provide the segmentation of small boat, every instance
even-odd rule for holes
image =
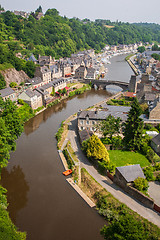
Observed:
[[[72,173],[72,170],[70,169],[65,171],[64,170],[63,175],[67,176]]]

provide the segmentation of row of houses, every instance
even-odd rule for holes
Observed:
[[[38,107],[45,106],[49,103],[56,99],[54,98],[56,97],[52,97],[51,94],[53,91],[58,93],[58,90],[66,88],[67,92],[68,90],[65,79],[56,79],[58,80],[51,81],[48,83],[35,87],[35,85],[32,86],[26,90],[25,90],[20,93],[17,92],[12,89],[13,88],[8,87],[4,89],[0,90],[0,95],[3,99],[4,101],[7,99],[9,99],[16,102],[18,99],[22,99],[25,102],[33,109],[37,109]]]

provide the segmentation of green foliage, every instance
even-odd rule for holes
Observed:
[[[43,108],[44,110],[44,106],[40,106],[42,107],[38,107],[38,108],[34,110],[34,113],[36,113],[42,110]]]
[[[115,163],[116,167],[125,166],[129,164],[139,164],[142,166],[140,167],[145,167],[149,165],[149,162],[147,158],[139,152],[124,151],[120,150],[108,150],[110,158],[110,160],[114,165]]]
[[[103,135],[104,137],[108,136],[111,140],[113,136],[115,134],[121,133],[120,132],[121,124],[121,120],[118,116],[117,120],[114,116],[110,115],[105,119],[107,120],[100,121],[97,125],[96,127],[98,131],[100,131]]]
[[[31,107],[26,103],[22,100],[21,99],[17,100],[21,102],[18,103],[22,104],[22,106],[18,108],[18,113],[20,117],[20,121],[22,124],[31,118],[35,116],[33,111]]]
[[[131,106],[131,104],[133,100],[131,97],[131,100],[129,99],[126,100],[124,97],[120,99],[111,99],[107,101],[108,106],[109,105],[124,106]]]
[[[63,152],[64,155],[67,161],[68,167],[69,169],[73,169],[74,163],[67,150],[68,149],[64,149]]]
[[[56,100],[52,102],[47,105],[47,108],[51,107],[59,103],[59,100],[57,98]]]
[[[134,216],[127,214],[120,216],[118,220],[114,220],[107,226],[105,225],[101,230],[101,235],[105,238],[103,239],[112,240],[129,240],[127,239],[134,240],[150,240],[150,239],[154,240],[158,240],[158,238],[155,233],[154,236],[152,234],[148,228],[147,228],[145,223],[140,221],[137,221],[134,217]]]
[[[96,135],[92,135],[88,140],[83,142],[82,145],[83,150],[86,152],[87,157],[95,160],[105,161],[107,164],[110,160],[109,161],[109,156],[108,152],[103,144],[100,140]]]
[[[2,74],[0,72],[0,90],[6,87],[6,83],[4,78]]]
[[[152,47],[152,51],[160,51],[160,49],[157,44],[154,44]]]
[[[62,121],[61,126],[58,130],[55,136],[58,142],[60,142],[62,137],[62,135],[64,131],[63,123]]]
[[[52,89],[51,96],[54,96],[55,94],[55,88],[53,87]]]
[[[148,181],[154,181],[155,179],[154,175],[153,174],[153,167],[151,166],[149,166],[143,169],[143,171],[145,176],[147,180]]]
[[[0,187],[0,239],[5,240],[5,239],[7,240],[11,239],[16,240],[25,240],[26,238],[26,234],[21,232],[17,231],[17,229],[11,221],[11,220],[7,211],[6,212],[7,204],[7,200],[5,194],[6,194],[6,190],[1,186]]]
[[[137,190],[141,191],[145,191],[146,192],[148,188],[149,187],[148,182],[146,179],[138,177],[138,178],[134,180],[134,186]]]
[[[143,46],[141,46],[137,48],[137,51],[141,53],[143,53],[145,51],[145,47]]]
[[[120,136],[116,136],[114,137],[113,135],[112,139],[111,139],[107,137],[105,138],[101,138],[102,143],[105,145],[110,145],[111,143],[112,147],[112,150],[115,149],[113,150],[118,149],[122,149],[123,148],[122,139]]]
[[[8,85],[12,88],[14,88],[18,86],[16,82],[12,82]]]
[[[140,150],[142,138],[143,126],[143,121],[140,117],[142,110],[139,104],[137,99],[135,98],[131,106],[131,108],[128,114],[128,116],[127,120],[124,124],[124,140],[123,138],[124,145],[127,149],[132,150]]]

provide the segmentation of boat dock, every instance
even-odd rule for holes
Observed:
[[[84,192],[80,189],[76,183],[74,183],[74,182],[71,178],[67,178],[66,180],[75,190],[85,201],[88,205],[92,208],[96,206],[95,203],[92,202]]]

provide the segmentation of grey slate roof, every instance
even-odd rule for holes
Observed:
[[[152,138],[151,141],[157,145],[160,145],[160,134],[158,134],[158,135]]]
[[[105,104],[101,106],[105,109],[104,110],[92,111],[83,111],[79,114],[78,118],[81,119],[86,119],[84,118],[89,117],[89,119],[98,120],[104,120],[110,115],[114,116],[116,118],[120,117],[123,120],[121,121],[125,121],[127,118],[127,114],[130,109],[130,107],[118,106],[114,106]]]
[[[32,54],[29,59],[29,61],[37,62],[37,60],[33,54]]]
[[[25,93],[31,98],[35,96],[35,92],[29,89],[28,90],[27,89]]]
[[[145,178],[144,174],[140,166],[140,164],[135,164],[137,165],[133,165],[118,167],[116,168],[121,174],[128,183],[131,182],[133,182],[136,178],[141,177],[141,178]]]
[[[41,78],[39,77],[34,77],[36,78],[28,79],[27,82],[33,85],[39,84],[39,83],[43,82]]]
[[[8,87],[4,89],[1,89],[0,92],[0,96],[3,97],[8,96],[14,93],[15,93],[13,89],[9,87]]]

